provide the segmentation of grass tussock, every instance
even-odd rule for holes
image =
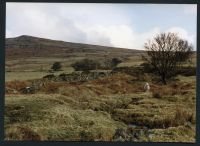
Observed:
[[[46,93],[54,93],[58,92],[60,86],[61,88],[62,84],[58,83],[51,83],[51,82],[47,84],[41,89],[39,90],[42,91]]]
[[[191,127],[186,126],[182,125],[184,126],[172,127],[170,127],[166,129],[153,129],[149,131],[150,135],[148,141],[155,142],[161,142],[159,141],[166,142],[179,142],[194,143],[195,141],[195,132],[192,131],[195,131],[195,126],[191,126]]]
[[[5,122],[6,140],[53,140],[58,141],[62,140],[71,141],[113,141],[121,138],[116,137],[116,131],[121,128],[125,129],[129,128],[129,138],[133,141],[160,141],[170,141],[174,135],[176,138],[171,141],[185,141],[186,138],[189,141],[194,141],[195,132],[193,128],[195,125],[195,92],[193,88],[193,80],[184,78],[174,84],[173,82],[163,86],[153,83],[155,82],[150,83],[151,88],[149,92],[143,92],[143,81],[136,81],[134,77],[129,75],[119,73],[108,77],[104,77],[94,80],[82,83],[48,82],[43,86],[34,94],[7,94],[5,100],[6,107],[5,118]],[[129,125],[135,125],[138,129],[132,128],[130,133]],[[141,131],[145,126],[148,132],[145,134]],[[161,134],[160,138],[158,135],[159,131]],[[22,133],[27,133],[27,137]],[[134,133],[135,137],[130,137]],[[182,92],[187,92],[186,94],[182,94]],[[186,137],[188,132],[190,136]]]
[[[6,129],[6,133],[5,134],[6,140],[18,140],[22,141],[20,140],[27,141],[41,141],[42,139],[42,137],[36,132],[31,129],[32,128],[26,127],[16,126],[14,127],[10,127]]]

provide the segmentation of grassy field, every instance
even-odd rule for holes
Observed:
[[[57,75],[64,73],[70,73],[74,71],[69,64],[84,58],[38,58],[34,58],[11,60],[6,60],[6,87],[17,91],[15,93],[11,92],[7,92],[5,98],[5,140],[54,140],[58,141],[62,140],[69,141],[122,141],[145,142],[195,142],[196,112],[196,75],[187,76],[179,75],[169,81],[167,85],[162,85],[156,82],[157,76],[147,73],[143,74],[131,75],[121,72],[108,76],[84,82],[68,83],[70,82],[57,82],[51,81],[47,82],[35,94],[23,94],[19,92],[19,89],[30,85],[30,81],[34,79],[40,79],[46,75],[51,73],[47,72],[55,61],[60,61],[63,66],[63,70],[53,74]],[[138,67],[142,62],[141,58],[137,55],[129,58],[117,66],[120,67],[131,66]],[[143,85],[147,80],[150,84],[151,88],[149,92],[143,92]],[[195,56],[191,64],[195,67]]]

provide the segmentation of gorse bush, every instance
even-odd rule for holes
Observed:
[[[76,62],[71,65],[76,71],[87,71],[96,69],[100,68],[100,63],[98,61],[90,59],[83,59],[83,60]]]
[[[62,66],[60,62],[56,62],[52,65],[51,69],[55,70],[53,71],[57,71],[61,70]]]
[[[113,59],[108,59],[102,62],[103,61],[99,61],[91,59],[84,59],[76,62],[70,65],[76,70],[74,71],[88,71],[98,69],[108,69],[110,70],[115,68],[115,66],[116,68],[118,64],[122,62],[123,61],[118,58],[111,58]]]
[[[115,67],[123,61],[117,58],[114,58],[112,59],[110,65],[111,63],[111,68],[114,68]]]
[[[116,67],[118,67],[116,66],[122,62],[122,60],[118,58],[113,58],[111,59],[107,59],[104,63],[102,67],[102,68],[107,69],[114,69]]]

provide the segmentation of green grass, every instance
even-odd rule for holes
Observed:
[[[31,127],[32,131],[37,131],[44,139],[53,140],[93,140],[97,139],[102,140],[111,140],[116,128],[123,127],[125,126],[125,124],[115,121],[111,118],[111,115],[105,112],[101,111],[95,111],[88,109],[83,110],[81,105],[78,107],[79,102],[75,107],[64,101],[64,100],[68,101],[68,97],[61,96],[56,94],[52,95],[40,94],[35,95],[31,95],[29,99],[26,98],[26,96],[21,95],[13,97],[14,96],[6,96],[6,110],[9,111],[6,115],[6,121],[5,119],[6,131],[10,129],[14,126],[27,127]],[[14,104],[10,104],[14,99],[16,99]],[[91,134],[90,137],[87,133]],[[85,135],[83,134],[85,131]]]
[[[116,140],[114,137],[117,129],[121,128],[126,130],[132,128],[134,132],[139,128],[148,127],[148,135],[142,134],[138,136],[137,141],[166,142],[195,142],[196,88],[196,76],[183,76],[179,75],[172,80],[168,81],[168,85],[161,85],[153,81],[155,77],[150,74],[132,76],[125,74],[115,74],[117,75],[102,78],[87,82],[74,84],[64,83],[57,83],[51,82],[34,94],[6,94],[5,99],[5,140],[44,140],[87,141],[112,141]],[[56,75],[73,72],[73,68],[69,67],[71,63],[85,57],[69,58],[32,58],[16,60],[7,60],[6,63],[12,66],[6,67],[6,82],[17,80],[22,81],[41,78],[49,73],[47,72],[55,61],[61,61],[63,66],[63,71],[55,72]],[[133,56],[118,66],[137,66],[142,63],[141,58],[137,56]],[[151,89],[148,93],[143,91],[143,86],[146,81],[150,82]],[[131,126],[136,124],[136,129]],[[160,96],[154,96],[156,92]],[[122,141],[127,140],[122,138]],[[52,89],[51,93],[48,91]]]
[[[69,67],[70,68],[64,68],[64,70],[60,71],[58,71],[51,73],[47,71],[18,71],[6,72],[5,81],[7,82],[16,80],[21,81],[36,79],[38,79],[50,74],[58,75],[64,73],[72,73],[74,71],[73,68]]]
[[[55,140],[78,141],[112,141],[116,129],[121,128],[126,129],[129,124],[133,124],[142,126],[146,126],[150,128],[149,132],[151,133],[150,137],[142,135],[139,137],[140,141],[166,141],[189,142],[195,142],[195,117],[190,121],[188,121],[187,116],[195,115],[195,90],[191,89],[186,95],[179,95],[178,91],[173,97],[164,95],[160,100],[153,97],[151,92],[129,93],[123,95],[122,93],[97,95],[93,87],[98,87],[92,81],[78,86],[64,87],[59,87],[59,90],[52,94],[46,94],[43,92],[31,95],[23,95],[19,94],[13,95],[6,95],[6,107],[5,122],[6,140],[21,140],[33,138],[34,137],[19,137],[16,135],[22,135],[19,128],[27,128],[30,133],[38,133],[40,140]],[[175,119],[177,108],[184,113],[187,108],[188,115],[184,114],[185,118]],[[180,82],[185,82],[189,83],[194,81],[194,77],[190,77],[190,80],[185,80],[185,77],[179,76]],[[188,128],[184,125],[186,122],[191,122],[193,128]],[[169,84],[163,89],[171,88]],[[176,100],[169,100],[172,98],[176,98]],[[104,86],[105,91],[108,87]],[[109,92],[115,89],[109,89]]]

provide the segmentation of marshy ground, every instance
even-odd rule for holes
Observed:
[[[50,67],[47,64],[51,65],[55,60],[63,62],[64,66],[63,71],[54,73],[55,78],[64,73],[68,74],[74,71],[69,65],[74,59],[65,60],[54,58],[53,59],[32,58],[20,60],[7,60],[8,65],[6,75],[5,115],[5,140],[23,140],[78,141],[110,141],[157,142],[195,142],[196,110],[196,78],[195,74],[179,74],[169,81],[167,85],[163,85],[158,82],[158,77],[150,73],[138,72],[136,68],[132,68],[132,73],[124,71],[119,71],[111,75],[106,76],[83,82],[72,82],[49,80],[45,80],[45,84],[32,94],[24,94],[20,92],[20,89],[31,85],[32,80],[43,80],[42,77],[48,74],[46,70]],[[127,67],[132,66],[136,67],[140,65],[142,61],[136,56],[118,65],[118,67]],[[143,92],[143,86],[145,82],[149,82],[151,89],[147,92]]]

